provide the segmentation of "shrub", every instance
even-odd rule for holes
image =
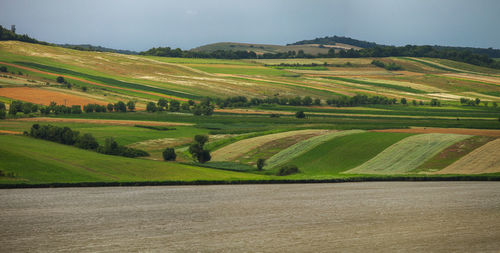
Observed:
[[[302,111],[298,111],[297,113],[296,111],[295,117],[300,119],[301,118],[305,118],[306,116],[304,112]]]
[[[175,161],[176,159],[176,154],[174,148],[167,148],[162,152],[163,158],[166,161]]]
[[[258,170],[262,170],[263,166],[264,168],[265,163],[265,159],[260,158],[260,159],[257,160],[257,166]]]
[[[115,109],[114,108],[113,104],[109,103],[107,106],[107,110],[110,112],[111,112]]]
[[[135,109],[135,102],[133,101],[128,101],[127,103],[127,107],[129,111],[134,111]]]
[[[4,72],[4,73],[8,72],[8,70],[6,66],[0,66],[0,72]]]
[[[82,109],[80,105],[73,105],[71,108],[71,113],[74,114],[80,114],[82,113]]]
[[[155,103],[153,102],[149,102],[146,107],[146,111],[149,112],[156,112],[158,109]]]
[[[284,176],[299,173],[299,170],[297,166],[293,165],[287,165],[280,168],[277,173],[278,176]]]
[[[87,133],[76,139],[75,146],[84,149],[88,149],[93,150],[97,149],[99,145],[95,138],[94,138],[91,134]]]
[[[211,156],[209,151],[208,150],[204,150],[204,145],[208,140],[208,136],[206,135],[196,135],[194,138],[195,142],[189,146],[189,152],[195,160],[201,163],[203,163],[207,162],[211,160]]]
[[[64,83],[65,81],[64,77],[60,76],[59,75],[56,79],[57,82],[60,83]]]
[[[6,113],[5,109],[0,109],[0,119],[5,119],[6,117]]]

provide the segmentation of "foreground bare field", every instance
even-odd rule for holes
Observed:
[[[368,183],[265,185],[201,186],[106,188],[29,189],[0,190],[0,252],[24,252],[31,251],[54,252],[111,252],[136,251],[148,252],[203,251],[314,252],[347,251],[352,252],[497,252],[500,248],[500,182],[376,182]]]

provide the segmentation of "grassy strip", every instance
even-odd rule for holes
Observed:
[[[13,63],[37,69],[44,71],[53,72],[61,74],[76,76],[100,82],[104,84],[127,88],[140,90],[154,92],[162,94],[191,99],[199,99],[200,97],[195,95],[169,90],[167,90],[149,86],[121,81],[115,79],[99,76],[92,75],[78,72],[66,69],[50,66],[29,62],[15,62]]]
[[[349,131],[335,132],[331,133],[314,137],[308,139],[295,144],[287,148],[276,154],[267,160],[265,168],[267,169],[271,169],[275,167],[285,163],[303,154],[319,145],[332,139],[338,137],[346,135],[358,133],[363,132],[362,130],[347,130]]]
[[[392,89],[407,92],[421,94],[427,93],[427,92],[409,87],[400,86],[396,85],[381,83],[371,82],[360,80],[348,78],[338,77],[321,77],[323,78],[341,81],[346,82],[368,85],[379,87]]]
[[[433,181],[500,181],[500,173],[476,175],[462,175],[422,176],[418,175],[408,176],[357,176],[322,179],[280,179],[258,180],[202,180],[182,181],[178,180],[166,181],[137,181],[115,182],[90,182],[68,183],[57,183],[29,184],[25,183],[13,184],[0,184],[0,189],[25,188],[44,188],[77,187],[120,187],[143,186],[165,186],[188,185],[219,185],[242,184],[294,184],[317,183],[338,183],[361,182],[399,182],[403,181],[410,182]]]

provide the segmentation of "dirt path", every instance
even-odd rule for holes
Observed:
[[[99,86],[117,89],[130,91],[151,95],[164,97],[166,98],[179,100],[184,101],[188,101],[187,99],[179,98],[162,94],[158,93],[144,91],[133,89],[114,86],[99,83],[91,81],[76,77],[61,74],[57,74],[49,72],[38,70],[33,68],[25,67],[20,65],[3,62],[0,61],[0,65],[1,64],[18,68],[38,73],[54,76],[59,77],[57,76],[61,76],[67,79],[70,79],[79,81]]]
[[[496,140],[489,142],[473,151],[447,167],[439,171],[433,174],[472,174],[495,173],[500,172],[500,139],[496,139]]]
[[[480,129],[473,129],[451,128],[433,128],[415,127],[408,129],[394,129],[374,130],[370,130],[376,132],[384,132],[407,133],[436,133],[455,134],[474,135],[485,136],[500,137],[500,130]]]
[[[8,121],[19,121],[42,122],[64,122],[83,123],[96,124],[115,125],[119,125],[132,126],[137,125],[158,126],[189,126],[194,125],[189,123],[169,122],[146,121],[124,120],[114,120],[92,119],[66,118],[60,118],[40,117],[35,118],[25,118],[10,120]]]

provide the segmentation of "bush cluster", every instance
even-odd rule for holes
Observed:
[[[280,168],[277,173],[278,176],[284,176],[299,173],[299,170],[297,166],[293,165],[287,165]]]
[[[149,156],[149,154],[145,151],[118,145],[113,138],[107,138],[104,146],[99,145],[95,138],[90,134],[88,133],[80,135],[78,131],[74,131],[68,127],[61,127],[50,125],[45,125],[33,124],[29,133],[25,133],[28,135],[35,138],[51,141],[67,145],[75,146],[83,149],[94,150],[100,153],[112,155],[116,155],[128,157],[136,157]]]

